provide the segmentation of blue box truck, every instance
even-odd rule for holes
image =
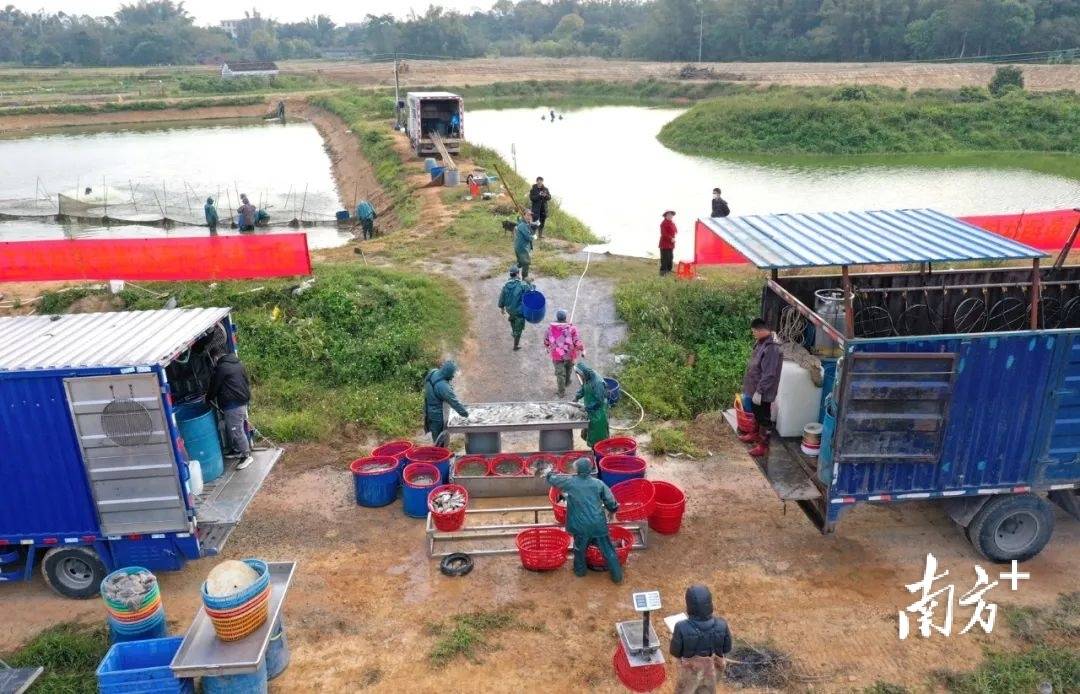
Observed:
[[[137,564],[154,570],[179,570],[189,560],[217,554],[282,452],[273,446],[254,449],[254,462],[240,471],[233,462],[197,496],[190,493],[189,463],[175,413],[183,404],[202,401],[212,368],[211,354],[235,350],[235,334],[228,307],[0,318],[0,582],[29,580],[39,565],[47,583],[60,595],[83,599],[97,594],[102,577],[115,568]]]
[[[1040,552],[1050,539],[1055,521],[1054,503],[1080,520],[1080,267],[1040,268],[1041,252],[929,209],[871,212],[774,215],[702,220],[697,232],[710,234],[772,274],[763,292],[762,315],[781,338],[839,357],[831,390],[819,415],[822,427],[819,456],[805,454],[797,437],[776,442],[757,464],[782,499],[796,503],[823,533],[832,533],[845,512],[862,503],[894,503],[913,500],[938,501],[980,553],[994,562],[1023,561]],[[780,270],[837,267],[840,273],[810,275]],[[984,265],[1025,258],[1031,266],[1014,268]],[[973,261],[984,266],[942,270],[941,264]],[[856,275],[850,266],[876,266]]]

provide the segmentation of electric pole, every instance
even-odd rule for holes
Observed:
[[[699,30],[699,40],[698,61],[699,65],[702,61],[703,41],[703,29],[704,7],[704,2],[701,2],[700,7]]]
[[[397,50],[395,51],[394,58],[395,95],[395,130],[399,127],[402,121],[401,106],[399,90],[400,89],[399,80],[399,62]]]

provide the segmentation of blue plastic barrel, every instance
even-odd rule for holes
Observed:
[[[436,165],[436,159],[429,157],[424,159],[424,167],[425,171],[430,172]]]
[[[544,319],[546,311],[546,301],[544,295],[540,292],[536,290],[530,290],[525,293],[522,298],[522,314],[526,321],[533,323],[539,323]]]
[[[280,618],[272,631],[266,655],[266,665],[267,679],[272,680],[283,672],[287,668],[291,657],[282,620]]]
[[[818,458],[818,476],[820,481],[827,485],[831,484],[833,471],[833,440],[836,423],[836,403],[830,394],[826,398],[825,413],[823,417],[821,440]]]
[[[608,377],[604,378],[606,388],[608,405],[612,406],[616,405],[619,401],[621,397],[621,387],[619,381],[613,378]]]
[[[832,393],[834,385],[836,373],[837,359],[821,359],[823,371],[822,390],[819,408],[819,416],[818,421],[824,422],[826,404],[826,398]]]
[[[96,672],[99,694],[141,693],[184,694],[194,691],[194,681],[190,678],[177,678],[173,674],[169,665],[183,641],[183,637],[169,637],[118,643],[112,646],[100,663]]]
[[[348,210],[340,210],[336,212],[336,220],[339,222],[348,222],[350,218],[350,214]]]
[[[254,673],[213,677],[203,676],[202,681],[202,694],[267,694],[268,690],[267,666],[265,658],[260,664],[258,670]]]
[[[380,507],[390,504],[396,499],[400,478],[400,463],[396,458],[385,456],[372,456],[354,460],[350,465],[354,483],[354,496],[358,505],[366,507]]]
[[[442,483],[439,470],[435,465],[427,463],[412,463],[406,467],[403,476],[403,511],[408,516],[416,518],[426,518],[428,511],[428,496],[431,490]],[[413,481],[418,475],[424,475],[436,478],[431,483],[417,483]]]
[[[436,180],[444,173],[445,167],[435,166],[430,169],[431,180]]]
[[[610,487],[622,482],[632,479],[645,478],[647,464],[644,459],[628,455],[608,455],[600,459],[598,467],[600,480]]]
[[[224,472],[224,463],[215,413],[204,403],[181,404],[175,408],[178,429],[183,440],[189,459],[198,460],[203,476],[204,483],[212,482]]]

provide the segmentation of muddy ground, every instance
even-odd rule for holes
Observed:
[[[683,63],[608,60],[584,57],[564,58],[505,57],[445,61],[437,60],[408,60],[400,78],[402,87],[441,85],[473,85],[532,80],[606,80],[675,79]],[[713,69],[716,79],[803,86],[850,84],[874,84],[908,89],[986,86],[998,66],[989,64],[841,63],[759,62],[755,63],[706,63],[701,65]],[[393,63],[293,61],[283,64],[284,70],[315,73],[365,86],[393,87],[394,83]],[[1080,65],[1024,65],[1025,87],[1030,90],[1080,89]]]

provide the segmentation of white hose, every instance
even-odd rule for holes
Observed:
[[[578,281],[575,291],[573,303],[571,312],[569,322],[573,323],[580,287],[583,280],[589,268],[591,260],[591,252],[587,252],[587,259],[585,267]]]
[[[640,416],[636,423],[629,427],[609,427],[613,430],[618,431],[629,431],[638,427],[643,421],[645,414],[644,408],[638,400],[634,396],[624,389],[620,388],[621,392],[629,397],[634,403],[638,405],[640,412]]]

